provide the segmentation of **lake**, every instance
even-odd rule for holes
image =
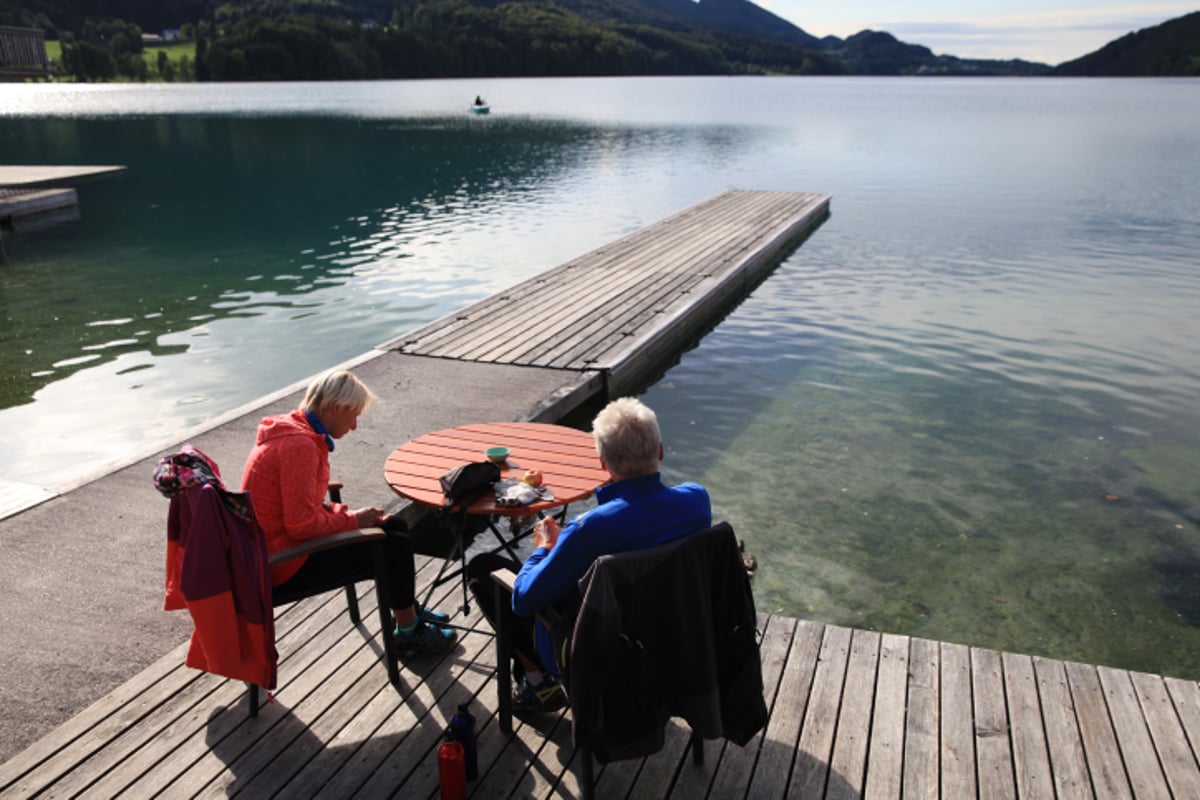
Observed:
[[[0,163],[126,164],[128,172],[79,186],[81,219],[38,231],[4,232],[0,283],[0,479],[52,487],[72,484],[101,466],[173,441],[181,432],[730,187],[831,193],[832,216],[712,332],[644,393],[664,427],[667,478],[701,480],[761,565],[754,584],[759,609],[828,622],[1175,675],[1200,678],[1200,136],[1195,135],[1200,82],[1182,80],[930,79],[724,77],[210,85],[0,85]],[[466,113],[476,93],[491,102],[491,116]]]

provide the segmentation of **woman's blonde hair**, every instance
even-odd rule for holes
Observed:
[[[661,436],[655,412],[635,398],[625,397],[610,402],[594,419],[592,429],[598,454],[612,474],[622,477],[630,477],[649,474],[659,471]]]
[[[301,407],[319,416],[336,406],[351,409],[356,413],[361,414],[369,408],[375,397],[371,390],[354,375],[346,370],[334,369],[319,376],[310,383]]]

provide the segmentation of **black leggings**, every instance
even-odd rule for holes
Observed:
[[[521,564],[507,557],[494,553],[481,553],[471,559],[467,567],[468,585],[481,611],[495,629],[496,623],[495,584],[488,576],[494,570],[504,568],[519,572]],[[525,673],[525,668],[515,654],[519,653],[529,659],[531,663],[539,665],[539,670],[545,672],[535,642],[534,619],[513,614],[510,601],[498,610],[505,615],[507,629],[510,633],[511,651],[508,656],[513,659],[512,675],[518,679]]]
[[[336,547],[309,555],[297,573],[273,589],[274,599],[286,594],[323,591],[350,580],[359,581],[374,578],[374,564],[372,556],[372,542],[364,542]],[[403,522],[390,525],[384,542],[385,546],[389,597],[384,599],[391,609],[403,609],[414,604],[415,598],[415,572],[413,548],[410,539],[403,531]]]

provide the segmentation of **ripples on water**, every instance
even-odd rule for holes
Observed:
[[[1167,213],[1152,235],[1107,230],[1091,238],[1038,242],[1043,252],[1020,254],[1023,246],[950,230],[897,249],[886,222],[862,220],[835,197],[833,218],[648,394],[686,449],[673,448],[667,463],[672,476],[699,475],[763,564],[756,579],[757,597],[766,608],[828,621],[1174,674],[1200,674],[1200,514],[1195,396],[1200,392],[1200,360],[1193,309],[1199,284],[1194,260],[1179,257],[1196,240],[1196,225]]]
[[[833,216],[711,334],[647,392],[669,440],[668,476],[702,480],[761,563],[755,589],[761,607],[818,620],[1195,677],[1200,675],[1199,339],[1194,311],[1200,299],[1200,146],[1194,134],[1195,81],[647,80],[385,83],[305,87],[46,87],[42,106],[0,86],[0,146],[30,162],[129,163],[129,174],[82,188],[83,220],[47,233],[5,239],[11,262],[0,274],[4,308],[0,478],[54,483],[76,465],[105,460],[198,423],[729,187],[831,192]],[[496,113],[474,120],[459,107],[482,90]]]

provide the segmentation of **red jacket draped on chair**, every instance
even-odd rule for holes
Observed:
[[[272,689],[276,686],[277,656],[274,639],[274,621],[266,547],[247,495],[224,491],[216,472],[216,480],[186,481],[184,486],[170,486],[171,503],[168,518],[167,537],[165,610],[188,609],[195,624],[186,660],[188,666]],[[200,452],[191,448],[167,460]],[[164,494],[169,491],[161,487],[158,471],[154,480]],[[215,473],[215,464],[204,457]]]

